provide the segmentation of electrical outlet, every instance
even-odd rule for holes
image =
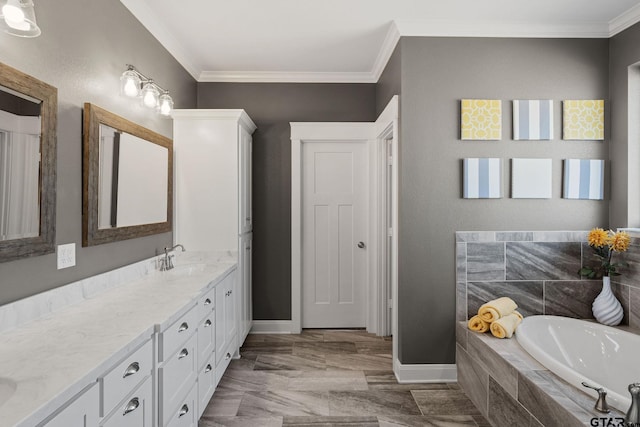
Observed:
[[[58,245],[57,252],[57,266],[58,270],[66,268],[76,266],[75,253],[75,243],[69,243],[71,244]]]

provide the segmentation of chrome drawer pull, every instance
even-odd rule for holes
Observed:
[[[124,378],[136,374],[140,369],[139,363],[137,362],[132,362],[127,368],[124,372],[123,377]]]
[[[135,398],[131,399],[124,409],[123,416],[124,416],[136,410],[139,406],[139,400],[136,396]]]
[[[225,360],[229,360],[231,358],[231,354],[228,352],[225,356]]]
[[[185,404],[181,407],[178,418],[180,418],[187,414],[189,411],[189,409],[187,405]]]
[[[185,357],[189,354],[187,349],[185,348],[183,348],[178,357],[179,360]]]
[[[207,319],[204,324],[204,327],[208,327],[212,325],[212,324],[211,320]]]
[[[208,298],[207,298],[204,303],[204,305],[209,305],[211,304],[211,300]]]
[[[212,371],[212,367],[211,364],[208,364],[206,367],[204,372],[207,373],[211,371]]]
[[[183,322],[180,326],[178,330],[179,333],[185,331],[189,328],[189,326],[187,322]]]

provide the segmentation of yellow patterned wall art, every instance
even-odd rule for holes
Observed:
[[[565,100],[563,103],[563,140],[604,140],[604,100]]]
[[[461,140],[499,140],[502,138],[501,131],[502,116],[501,105],[501,100],[462,99],[461,104]]]

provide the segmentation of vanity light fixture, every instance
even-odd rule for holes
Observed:
[[[23,37],[36,37],[40,35],[41,31],[37,24],[35,14],[34,5],[32,0],[0,0],[0,28],[12,35]]]
[[[166,116],[170,116],[174,104],[169,92],[160,86],[151,79],[139,72],[133,65],[127,64],[127,68],[120,77],[121,85],[121,93],[125,96],[133,98],[141,98],[142,105],[149,108],[156,109],[159,114]]]

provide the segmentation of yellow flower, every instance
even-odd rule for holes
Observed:
[[[601,228],[594,228],[589,232],[588,237],[588,242],[590,246],[599,248],[605,246],[603,245],[609,244],[609,234]]]
[[[623,252],[627,250],[629,246],[630,242],[630,237],[625,231],[615,233],[609,237],[607,243],[609,247],[613,250],[617,252]]]

